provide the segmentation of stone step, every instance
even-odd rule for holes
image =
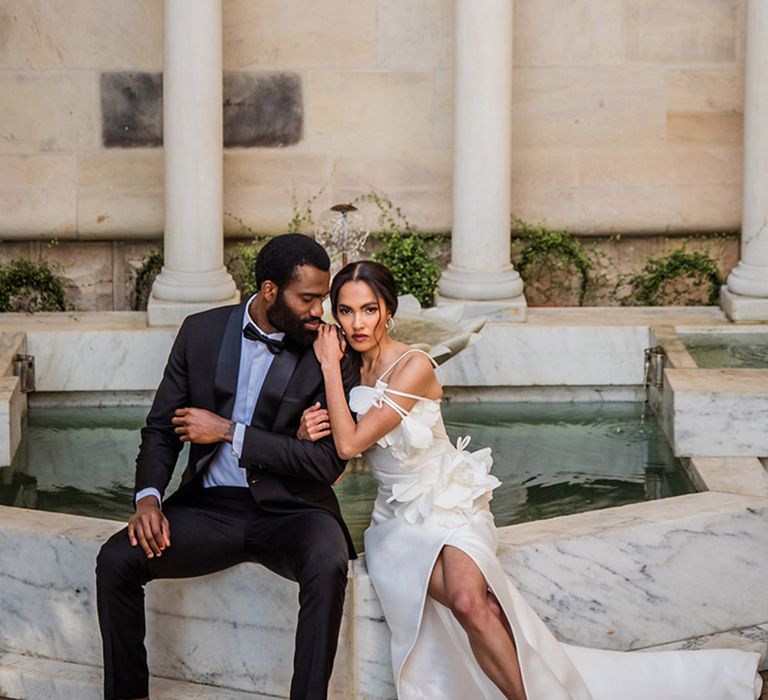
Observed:
[[[98,700],[103,697],[101,669],[83,665],[8,653],[0,651],[0,700],[4,697],[19,700]],[[150,685],[151,700],[252,700],[275,700],[279,696],[255,694],[219,687],[159,678],[152,678]]]
[[[727,457],[751,457],[768,455],[768,433],[765,429],[765,417],[768,413],[768,369],[667,369],[663,391],[663,426],[677,456]]]

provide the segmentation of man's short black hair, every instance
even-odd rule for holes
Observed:
[[[310,265],[323,271],[328,271],[330,267],[330,259],[324,248],[314,240],[306,235],[295,233],[289,233],[274,237],[263,246],[259,252],[256,260],[255,269],[257,286],[259,290],[263,283],[269,280],[281,289],[288,285],[295,277],[296,268],[303,265]]]

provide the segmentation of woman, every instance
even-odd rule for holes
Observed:
[[[305,412],[298,437],[315,440],[332,433],[339,456],[346,460],[362,452],[379,485],[370,528],[364,534],[368,572],[379,597],[392,635],[392,661],[397,694],[402,700],[500,698],[520,700],[753,700],[759,696],[758,655],[734,650],[681,652],[631,653],[592,650],[559,643],[518,592],[496,558],[497,535],[488,504],[498,480],[489,473],[492,462],[489,449],[467,452],[468,437],[452,445],[445,431],[440,412],[441,390],[428,355],[396,341],[389,334],[398,303],[392,274],[381,264],[364,261],[349,264],[335,276],[331,289],[332,311],[341,328],[329,324],[320,328],[314,347],[324,378],[328,409],[315,406]],[[345,342],[362,355],[361,385],[352,389],[347,406],[339,364]]]

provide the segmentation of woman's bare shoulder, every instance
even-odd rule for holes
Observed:
[[[405,351],[409,354],[401,359],[392,372],[388,383],[391,388],[427,398],[438,398],[443,394],[440,385],[436,378],[432,361],[427,353],[414,348],[409,348]]]

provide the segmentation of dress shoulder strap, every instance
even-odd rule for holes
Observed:
[[[383,380],[397,365],[404,357],[416,352],[424,354],[430,361],[436,370],[438,366],[434,359],[424,350],[417,348],[411,348],[403,353],[379,376],[379,380]]]

